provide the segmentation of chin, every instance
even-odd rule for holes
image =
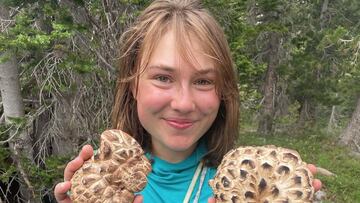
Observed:
[[[175,151],[181,152],[182,151],[186,151],[192,147],[197,142],[192,142],[181,140],[174,139],[171,143],[168,144],[168,147]]]

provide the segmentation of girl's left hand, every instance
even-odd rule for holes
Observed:
[[[321,189],[322,187],[322,182],[318,179],[314,179],[312,184],[313,188],[314,186],[315,192]],[[310,170],[313,175],[316,175],[317,171],[317,170],[316,166],[312,164],[308,164],[307,166],[309,170]]]
[[[212,197],[208,199],[208,203],[216,203],[216,202],[215,198]]]
[[[315,192],[321,189],[322,187],[322,182],[318,179],[314,179],[312,184],[315,190]],[[317,171],[317,170],[316,166],[312,164],[308,164],[307,166],[309,170],[310,170],[313,175],[315,175]],[[208,203],[216,203],[215,197],[214,199],[213,197],[208,199]]]

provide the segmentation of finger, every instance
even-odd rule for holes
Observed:
[[[78,157],[76,157],[76,158],[68,163],[64,171],[64,181],[68,181],[71,180],[72,177],[75,172],[82,166],[84,162],[82,158]]]
[[[63,182],[56,185],[54,190],[54,194],[57,201],[58,202],[66,203],[71,202],[70,198],[67,196],[66,192],[70,189],[71,185],[72,184],[68,181],[64,182]]]
[[[314,179],[312,184],[313,186],[315,191],[317,191],[321,189],[322,187],[322,182],[318,179]]]
[[[208,203],[216,203],[215,197],[214,199],[213,197],[208,199]]]
[[[315,165],[311,164],[307,164],[308,169],[310,170],[313,175],[315,175],[317,173],[317,169]]]
[[[143,198],[142,195],[136,195],[133,203],[142,203],[143,202]]]
[[[83,159],[85,161],[89,159],[93,156],[93,149],[91,145],[87,145],[83,146],[83,147],[79,155],[79,157]]]
[[[82,149],[78,157],[68,163],[64,171],[64,179],[65,181],[69,181],[72,177],[75,172],[81,167],[86,160],[90,159],[93,154],[93,148],[89,145],[85,145]]]

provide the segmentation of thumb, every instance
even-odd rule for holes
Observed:
[[[143,197],[140,195],[136,195],[134,200],[133,203],[142,203],[143,201]]]
[[[208,203],[216,203],[216,202],[215,198],[212,197],[208,199]]]

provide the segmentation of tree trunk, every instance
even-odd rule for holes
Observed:
[[[276,80],[276,68],[279,62],[278,57],[278,53],[280,38],[277,33],[269,33],[269,38],[268,52],[269,52],[267,57],[268,63],[267,70],[265,78],[264,91],[264,101],[260,113],[260,118],[258,128],[259,133],[267,135],[272,133],[273,129],[273,123],[275,110],[275,102]]]
[[[300,128],[304,128],[307,122],[308,123],[314,123],[315,117],[315,108],[312,101],[310,99],[306,98],[301,101],[300,102],[300,106],[298,111],[299,113],[299,117],[297,121],[297,126]]]
[[[22,159],[27,158],[28,163],[32,163],[33,158],[32,147],[32,143],[30,138],[24,129],[23,130],[25,120],[24,117],[25,113],[24,110],[23,99],[21,95],[21,90],[18,71],[18,64],[15,55],[9,51],[0,54],[0,59],[5,62],[0,63],[0,89],[3,105],[5,121],[6,124],[13,125],[9,133],[10,135],[8,139],[2,142],[1,144],[8,143],[11,154],[11,157],[17,167],[22,183],[20,189],[23,199],[27,202],[36,202],[34,189],[30,181],[26,170],[23,166]],[[10,19],[8,9],[0,5],[0,17],[3,19]]]
[[[356,108],[352,115],[352,117],[347,127],[343,132],[340,137],[339,143],[342,145],[346,146],[355,152],[360,153],[360,96],[358,99]]]
[[[5,121],[8,122],[10,118],[16,118],[24,116],[24,108],[20,91],[20,85],[18,76],[18,72],[17,63],[15,57],[10,57],[10,59],[3,63],[0,63],[0,84],[1,94],[3,102]],[[0,56],[1,57],[3,56],[8,53],[5,53]]]
[[[68,92],[68,93],[63,92],[62,95],[57,95],[59,96],[53,95],[56,97],[57,101],[55,105],[54,114],[56,117],[54,126],[58,135],[54,139],[54,143],[52,144],[53,150],[53,154],[58,155],[66,155],[73,154],[77,151],[80,138],[82,136],[79,132],[79,126],[77,126],[75,113],[73,109],[76,98],[78,96],[77,94]]]
[[[24,117],[24,108],[20,90],[20,86],[17,63],[15,56],[11,56],[10,59],[5,62],[0,64],[0,83],[1,95],[3,102],[5,121],[8,125],[14,124],[14,126],[10,132],[10,138],[5,142],[8,142],[11,153],[11,157],[15,163],[18,169],[19,173],[22,178],[23,184],[21,184],[21,189],[22,197],[28,202],[35,202],[35,196],[34,189],[30,181],[26,171],[23,167],[22,158],[26,157],[29,162],[32,163],[32,143],[30,138],[27,134],[25,129],[19,128],[19,122],[25,122]],[[14,119],[20,119],[20,121],[14,121]],[[0,57],[5,55],[7,53],[3,53]]]
[[[329,120],[327,128],[327,132],[330,133],[332,133],[333,129],[335,129],[337,126],[338,128],[337,123],[336,117],[337,115],[337,109],[335,105],[333,105],[332,108],[331,114]],[[338,93],[335,94],[336,98],[338,97]]]
[[[325,26],[326,20],[327,22],[326,16],[327,18],[327,14],[328,8],[329,0],[324,0],[322,6],[320,18],[320,26],[321,30],[323,30]]]

